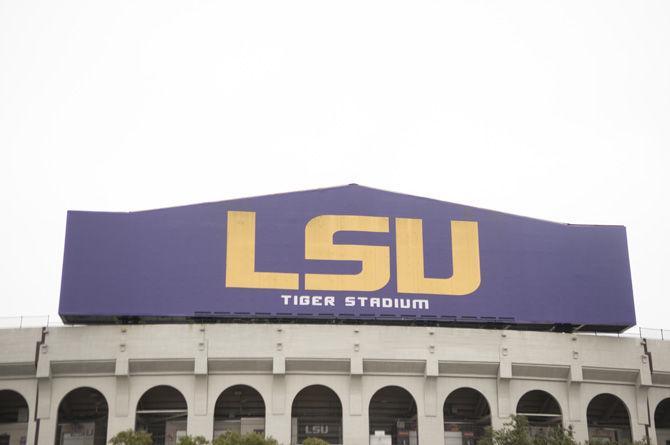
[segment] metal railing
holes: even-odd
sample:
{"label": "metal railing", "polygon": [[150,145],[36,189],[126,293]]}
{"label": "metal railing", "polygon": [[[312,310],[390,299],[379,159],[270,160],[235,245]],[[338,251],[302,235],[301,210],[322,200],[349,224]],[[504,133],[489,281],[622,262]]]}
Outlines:
{"label": "metal railing", "polygon": [[[7,328],[34,328],[49,327],[68,326],[63,323],[58,315],[31,315],[27,316],[12,316],[0,317],[0,329]],[[580,332],[579,335],[587,335],[604,336],[630,338],[640,338],[670,341],[670,329],[665,329],[638,327],[637,326],[621,333]]]}
{"label": "metal railing", "polygon": [[38,328],[56,326],[65,326],[58,315],[30,315],[28,316],[12,316],[0,317],[0,329],[7,328]]}
{"label": "metal railing", "polygon": [[670,341],[670,329],[647,328],[636,326],[620,333],[585,332],[578,332],[579,335],[605,336],[609,337],[628,338],[634,338],[658,340],[666,340]]}
{"label": "metal railing", "polygon": [[658,329],[640,328],[640,335],[647,339],[651,339],[670,340],[670,329]]}
{"label": "metal railing", "polygon": [[666,340],[670,340],[670,329],[659,329],[653,328],[635,327],[619,335],[624,336],[629,336],[633,337],[649,339]]}

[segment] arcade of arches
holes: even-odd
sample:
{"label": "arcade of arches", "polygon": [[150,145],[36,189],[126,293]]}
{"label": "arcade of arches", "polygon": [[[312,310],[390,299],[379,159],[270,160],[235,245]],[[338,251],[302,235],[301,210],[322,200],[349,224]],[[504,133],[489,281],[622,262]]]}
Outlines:
{"label": "arcade of arches", "polygon": [[[336,393],[325,385],[312,385],[304,388],[296,394],[291,407],[291,445],[299,445],[308,437],[318,437],[333,445],[343,444],[343,406]],[[59,403],[55,445],[105,445],[109,410],[105,397],[94,388],[81,387],[68,392]],[[375,392],[368,405],[370,444],[389,445],[419,445],[419,434],[416,402],[408,391],[398,386],[386,386]],[[135,424],[137,429],[151,432],[155,445],[175,445],[181,435],[186,435],[188,412],[186,400],[178,390],[170,386],[161,385],[148,389],[141,397],[137,405]],[[445,445],[474,445],[491,423],[491,407],[483,394],[473,388],[463,387],[452,391],[446,398],[443,405]],[[226,431],[265,433],[266,406],[264,399],[256,389],[245,385],[236,385],[223,390],[216,401],[214,411],[214,438]],[[615,395],[604,393],[591,398],[586,409],[589,439],[613,442],[623,442],[632,440],[630,415],[624,402]],[[17,392],[10,390],[0,390],[0,445],[26,445],[29,410],[26,400]],[[526,392],[519,400],[515,412],[528,418],[533,434],[562,424],[563,417],[559,403],[550,393],[539,390]],[[658,445],[670,445],[670,398],[665,398],[652,409],[657,441]]]}

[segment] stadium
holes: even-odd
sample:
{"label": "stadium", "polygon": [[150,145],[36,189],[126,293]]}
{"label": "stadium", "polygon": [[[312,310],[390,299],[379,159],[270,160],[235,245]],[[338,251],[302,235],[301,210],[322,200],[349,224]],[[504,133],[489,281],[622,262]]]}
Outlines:
{"label": "stadium", "polygon": [[488,425],[498,429],[514,414],[524,415],[535,433],[559,424],[573,429],[577,441],[599,439],[612,442],[649,440],[651,444],[670,445],[670,342],[645,336],[619,335],[636,325],[626,234],[624,227],[561,224],[354,185],[130,213],[68,211],[59,314],[66,326],[0,329],[0,445],[103,445],[118,432],[133,428],[151,432],[155,445],[174,445],[182,435],[201,435],[210,439],[226,431],[263,433],[286,445],[299,445],[308,437],[319,437],[334,445],[474,445]]}

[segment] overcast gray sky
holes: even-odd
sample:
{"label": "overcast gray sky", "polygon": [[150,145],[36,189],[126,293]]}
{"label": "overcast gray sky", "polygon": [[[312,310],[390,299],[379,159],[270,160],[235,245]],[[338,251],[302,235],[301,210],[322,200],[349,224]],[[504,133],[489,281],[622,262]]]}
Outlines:
{"label": "overcast gray sky", "polygon": [[670,178],[670,3],[666,0],[539,1],[535,0],[385,1],[190,1],[0,0],[0,291],[1,315],[57,313],[66,210],[135,210],[353,183],[562,222],[627,225],[638,321],[641,326],[670,328],[669,237]]}

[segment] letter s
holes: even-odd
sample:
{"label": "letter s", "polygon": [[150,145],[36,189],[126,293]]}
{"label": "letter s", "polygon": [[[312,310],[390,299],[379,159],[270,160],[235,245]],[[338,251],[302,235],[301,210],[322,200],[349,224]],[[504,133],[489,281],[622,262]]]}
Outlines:
{"label": "letter s", "polygon": [[305,258],[311,260],[361,261],[361,272],[353,275],[329,274],[305,274],[305,288],[309,290],[354,291],[375,291],[385,287],[390,278],[390,250],[388,246],[352,245],[338,245],[333,243],[333,235],[339,231],[355,231],[389,233],[389,219],[385,217],[380,217],[345,215],[322,215],[314,218],[307,223],[305,230]]}

